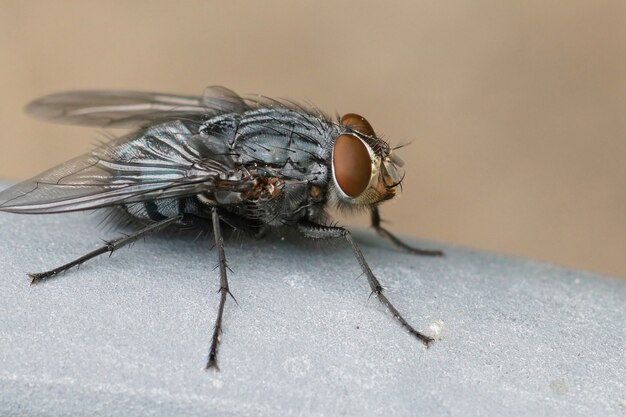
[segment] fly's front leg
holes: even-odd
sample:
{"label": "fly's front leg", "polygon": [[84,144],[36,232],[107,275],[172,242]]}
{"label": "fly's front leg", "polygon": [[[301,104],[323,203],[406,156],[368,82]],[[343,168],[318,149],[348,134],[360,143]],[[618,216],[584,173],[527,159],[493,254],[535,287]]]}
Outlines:
{"label": "fly's front leg", "polygon": [[379,211],[377,207],[373,207],[371,211],[371,220],[372,226],[377,232],[381,236],[386,239],[390,241],[395,245],[407,251],[417,255],[426,256],[444,256],[443,252],[439,250],[427,250],[413,247],[403,242],[395,236],[388,230],[381,226],[381,219]]}
{"label": "fly's front leg", "polygon": [[391,312],[396,319],[414,336],[427,346],[434,340],[416,330],[407,322],[396,308],[387,298],[383,293],[383,287],[373,273],[367,263],[360,249],[354,240],[350,232],[342,227],[332,227],[306,222],[299,225],[299,229],[305,237],[316,239],[339,238],[345,239],[349,243],[356,258],[366,276],[372,292]]}
{"label": "fly's front leg", "polygon": [[112,254],[114,251],[132,243],[145,236],[163,229],[168,226],[181,220],[183,216],[178,216],[154,223],[129,235],[106,242],[106,244],[76,259],[61,266],[45,272],[28,274],[31,280],[31,285],[34,285],[42,281],[46,280],[72,268],[80,265],[90,259],[108,252]]}
{"label": "fly's front leg", "polygon": [[220,300],[218,310],[218,314],[216,320],[207,362],[205,369],[214,368],[219,370],[217,363],[217,356],[218,348],[221,338],[221,332],[224,308],[228,294],[235,300],[230,292],[227,277],[227,265],[224,250],[224,244],[220,228],[220,218],[216,208],[212,207],[212,221],[215,244],[217,249],[220,275]]}

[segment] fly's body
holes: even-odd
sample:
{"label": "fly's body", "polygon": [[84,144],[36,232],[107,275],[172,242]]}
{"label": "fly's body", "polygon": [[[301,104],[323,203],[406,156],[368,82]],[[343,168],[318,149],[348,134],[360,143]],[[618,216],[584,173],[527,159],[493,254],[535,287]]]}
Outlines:
{"label": "fly's body", "polygon": [[[123,204],[122,208],[132,215],[141,219],[158,221],[177,216],[211,218],[210,208],[216,206],[236,217],[247,226],[258,229],[296,224],[302,218],[320,220],[323,214],[330,177],[326,161],[329,157],[329,145],[337,129],[333,125],[291,110],[281,109],[262,109],[239,114],[222,115],[203,120],[168,121],[145,129],[133,135],[127,146],[107,156],[107,159],[127,164],[141,163],[151,158],[159,158],[162,152],[171,152],[190,161],[208,161],[194,173],[192,167],[183,173],[188,179],[194,176],[206,179],[207,171],[215,164],[209,187],[191,198],[174,198]],[[139,174],[139,182],[148,183],[157,173],[146,169]],[[118,180],[123,182],[126,175],[120,175]]]}
{"label": "fly's body", "polygon": [[412,334],[426,344],[433,340],[413,329],[383,294],[381,285],[371,271],[358,247],[347,230],[326,225],[326,209],[331,206],[371,211],[373,227],[383,236],[404,249],[423,255],[441,255],[440,251],[428,251],[408,247],[380,225],[378,204],[393,197],[400,180],[396,167],[401,163],[363,117],[350,113],[334,121],[315,108],[306,108],[290,102],[263,98],[244,99],[224,87],[211,87],[200,97],[118,91],[89,91],[64,93],[48,96],[31,103],[27,109],[32,115],[55,121],[109,127],[132,127],[133,132],[4,191],[0,192],[0,210],[28,214],[42,214],[108,208],[124,214],[138,225],[135,233],[114,240],[82,257],[49,271],[29,275],[34,283],[50,278],[101,254],[114,251],[148,234],[170,227],[207,227],[212,229],[218,253],[220,272],[220,304],[206,367],[217,367],[217,354],[224,306],[230,293],[221,228],[224,224],[260,237],[268,228],[295,227],[306,237],[315,239],[340,238],[348,241],[375,295]]}

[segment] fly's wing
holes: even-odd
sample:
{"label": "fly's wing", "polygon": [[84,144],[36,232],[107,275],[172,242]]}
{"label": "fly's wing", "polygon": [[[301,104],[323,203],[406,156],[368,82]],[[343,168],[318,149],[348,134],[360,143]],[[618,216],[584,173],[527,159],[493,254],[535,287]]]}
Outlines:
{"label": "fly's wing", "polygon": [[115,128],[121,127],[126,128],[140,127],[155,122],[180,118],[189,115],[211,115],[227,112],[244,112],[248,107],[244,100],[234,92],[224,87],[218,86],[213,86],[207,88],[202,96],[187,96],[157,93],[116,90],[95,90],[73,91],[54,94],[42,97],[28,104],[26,108],[27,113],[37,118],[54,122]]}
{"label": "fly's wing", "polygon": [[[224,141],[194,135],[182,121],[173,121],[150,127],[138,133],[121,138],[47,171],[35,177],[0,192],[0,211],[30,214],[56,213],[92,209],[117,205],[124,203],[190,196],[203,192],[217,190],[228,191],[228,186],[240,190],[245,188],[245,180],[237,181],[232,159],[228,155],[228,149]],[[220,178],[235,179],[235,181],[224,181]]]}

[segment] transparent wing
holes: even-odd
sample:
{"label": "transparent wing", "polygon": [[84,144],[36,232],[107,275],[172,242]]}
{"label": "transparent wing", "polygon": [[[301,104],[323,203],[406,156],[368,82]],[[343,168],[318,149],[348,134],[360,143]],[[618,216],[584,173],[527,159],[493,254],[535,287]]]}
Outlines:
{"label": "transparent wing", "polygon": [[154,122],[183,117],[192,114],[212,114],[226,112],[241,112],[247,109],[247,105],[243,99],[231,90],[220,86],[213,86],[207,88],[202,96],[188,96],[157,93],[116,90],[90,90],[63,92],[42,97],[28,104],[26,108],[27,113],[37,118],[54,122],[115,128],[120,127],[129,128],[142,126]]}
{"label": "transparent wing", "polygon": [[152,126],[138,134],[126,136],[49,170],[35,177],[0,192],[0,211],[31,214],[56,213],[100,208],[125,203],[195,195],[199,193],[219,189],[227,192],[229,186],[241,190],[243,183],[224,181],[219,178],[232,178],[233,170],[225,144],[217,140],[212,142],[193,135],[181,121]]}

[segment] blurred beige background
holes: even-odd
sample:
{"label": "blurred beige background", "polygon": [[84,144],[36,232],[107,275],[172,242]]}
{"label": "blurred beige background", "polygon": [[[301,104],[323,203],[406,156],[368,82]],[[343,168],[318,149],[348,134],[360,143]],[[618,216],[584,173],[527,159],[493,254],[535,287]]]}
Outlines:
{"label": "blurred beige background", "polygon": [[527,1],[475,0],[376,2],[100,1],[0,1],[0,146],[0,178],[23,179],[88,150],[98,136],[95,129],[47,124],[27,118],[21,110],[31,98],[66,89],[121,88],[199,94],[206,85],[221,84],[240,92],[309,100],[332,113],[358,112],[366,116],[377,131],[396,144],[413,142],[400,153],[407,163],[403,195],[382,208],[394,231],[532,258],[626,277],[626,2],[597,0]]}

